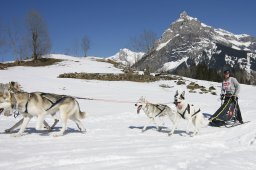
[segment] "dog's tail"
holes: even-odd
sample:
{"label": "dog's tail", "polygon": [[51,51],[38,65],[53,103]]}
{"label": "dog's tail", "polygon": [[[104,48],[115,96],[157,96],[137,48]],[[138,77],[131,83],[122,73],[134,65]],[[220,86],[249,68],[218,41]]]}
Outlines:
{"label": "dog's tail", "polygon": [[79,110],[79,115],[80,119],[84,119],[86,117],[87,113],[85,112],[83,112]]}
{"label": "dog's tail", "polygon": [[87,113],[86,112],[82,112],[80,109],[79,103],[75,100],[76,103],[78,108],[78,115],[77,115],[79,119],[84,119],[86,117]]}

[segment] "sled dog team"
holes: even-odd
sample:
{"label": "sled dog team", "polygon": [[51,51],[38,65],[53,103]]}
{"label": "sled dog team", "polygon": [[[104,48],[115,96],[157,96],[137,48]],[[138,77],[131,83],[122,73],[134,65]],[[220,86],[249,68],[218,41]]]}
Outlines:
{"label": "sled dog team", "polygon": [[[16,82],[11,82],[7,84],[0,84],[0,114],[4,114],[5,116],[9,116],[15,111],[24,117],[12,127],[4,131],[8,133],[13,131],[17,127],[21,126],[18,132],[11,134],[16,137],[23,134],[28,124],[32,117],[37,117],[36,130],[43,130],[45,126],[49,131],[56,125],[59,120],[56,116],[56,113],[59,112],[59,116],[62,124],[61,130],[52,134],[54,136],[62,136],[67,128],[67,123],[68,119],[74,121],[81,132],[85,132],[86,130],[80,120],[86,117],[86,113],[80,110],[79,104],[75,98],[70,96],[53,94],[49,93],[35,92],[31,93],[25,92],[21,90],[21,86]],[[205,119],[200,109],[193,105],[189,103],[185,100],[185,92],[179,93],[181,92],[177,91],[174,97],[174,103],[177,109],[173,109],[166,105],[160,104],[153,104],[149,102],[142,96],[135,105],[137,108],[137,114],[142,109],[151,122],[155,124],[158,130],[161,130],[159,126],[156,124],[155,119],[165,117],[165,116],[169,118],[173,124],[172,128],[168,134],[168,135],[172,135],[177,127],[177,125],[180,119],[185,119],[187,122],[187,127],[186,131],[188,134],[190,130],[189,128],[192,123],[193,129],[191,136],[196,135],[199,131],[200,127],[207,126],[209,121]],[[55,121],[51,127],[45,120],[46,115],[51,115]],[[144,132],[148,126],[146,124],[142,130]]]}

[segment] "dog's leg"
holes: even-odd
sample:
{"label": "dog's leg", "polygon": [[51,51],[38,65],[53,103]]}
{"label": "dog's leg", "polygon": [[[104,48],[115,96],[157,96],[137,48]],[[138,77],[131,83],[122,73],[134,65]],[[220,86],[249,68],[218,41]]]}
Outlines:
{"label": "dog's leg", "polygon": [[168,136],[174,135],[173,134],[176,128],[177,124],[176,122],[173,122],[173,126],[172,129],[168,134]]}
{"label": "dog's leg", "polygon": [[53,119],[54,117],[54,122],[52,126],[51,127],[52,130],[55,126],[59,121],[59,120],[56,115],[56,113],[55,113],[53,114],[52,115]]}
{"label": "dog's leg", "polygon": [[86,132],[86,130],[80,120],[77,120],[75,121],[78,128],[81,132]]}
{"label": "dog's leg", "polygon": [[48,123],[44,120],[43,123],[45,127],[48,131],[51,131],[51,128]]}
{"label": "dog's leg", "polygon": [[[172,122],[173,124],[172,130],[168,133],[168,137],[169,136],[173,135],[175,130],[176,130],[177,126],[179,120],[177,114]],[[171,117],[170,119],[172,120]]]}
{"label": "dog's leg", "polygon": [[86,130],[82,123],[79,119],[75,118],[77,117],[73,115],[70,117],[71,120],[75,122],[79,130],[84,133],[85,131],[86,133]]}
{"label": "dog's leg", "polygon": [[147,128],[147,124],[146,126],[145,124],[142,130],[142,132],[145,132]]}
{"label": "dog's leg", "polygon": [[[148,127],[150,123],[148,123],[152,121],[148,121],[144,126],[142,130],[142,132],[145,132],[147,128],[147,125]],[[151,119],[150,118],[150,120],[151,120]]]}
{"label": "dog's leg", "polygon": [[163,117],[161,117],[163,116],[159,117],[160,123],[161,121],[161,126],[159,126],[159,131],[161,131],[163,126],[165,126],[165,123]]}
{"label": "dog's leg", "polygon": [[143,127],[142,132],[145,132],[147,128],[147,126],[153,123],[156,127],[158,131],[159,128],[154,119],[155,118],[150,118],[150,120],[148,124],[144,126],[144,129]]}
{"label": "dog's leg", "polygon": [[62,122],[62,127],[60,131],[58,132],[53,133],[52,136],[56,137],[61,136],[63,135],[67,127],[68,114],[62,113],[60,113],[60,117]]}
{"label": "dog's leg", "polygon": [[16,133],[11,136],[16,137],[22,136],[23,133],[28,124],[32,117],[33,116],[28,116],[24,117],[24,120],[23,121],[20,129],[19,132]]}
{"label": "dog's leg", "polygon": [[59,121],[58,119],[54,119],[54,123],[52,124],[51,129],[53,129]]}
{"label": "dog's leg", "polygon": [[[45,115],[46,114],[41,114],[37,116],[39,117],[38,118],[36,126],[36,130],[43,130],[43,126],[42,125],[44,121]],[[49,126],[48,123],[46,123],[47,125],[45,126]]]}
{"label": "dog's leg", "polygon": [[159,130],[160,132],[160,128],[154,118],[149,119],[151,120],[151,121],[155,126],[158,132]]}
{"label": "dog's leg", "polygon": [[23,122],[24,118],[23,118],[13,126],[10,128],[5,130],[6,133],[10,133],[12,131],[16,128],[20,126]]}
{"label": "dog's leg", "polygon": [[195,116],[192,121],[193,121],[194,129],[193,134],[192,132],[191,137],[196,136],[194,135],[198,134],[199,129],[198,131],[200,120],[199,122],[199,118],[196,117],[198,116]]}
{"label": "dog's leg", "polygon": [[186,133],[189,134],[190,130],[189,131],[189,127],[192,122],[191,118],[190,120],[189,118],[187,122]]}

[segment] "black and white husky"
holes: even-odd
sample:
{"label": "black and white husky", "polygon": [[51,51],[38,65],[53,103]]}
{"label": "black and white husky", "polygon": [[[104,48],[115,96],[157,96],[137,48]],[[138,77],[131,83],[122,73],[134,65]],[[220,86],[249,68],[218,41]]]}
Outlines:
{"label": "black and white husky", "polygon": [[[172,109],[168,106],[163,104],[153,104],[149,102],[143,97],[141,97],[135,105],[137,108],[137,114],[139,114],[141,109],[143,109],[143,110],[146,115],[150,120],[149,124],[150,123],[154,123],[157,129],[157,130],[161,130],[155,120],[158,118],[167,117],[170,119],[173,124],[172,130],[169,133],[169,135],[173,134],[174,130],[176,129],[177,121],[179,115],[177,115],[176,110]],[[143,133],[146,130],[147,126],[148,125],[145,125],[142,130]]]}
{"label": "black and white husky", "polygon": [[176,105],[177,113],[180,117],[188,121],[186,132],[189,133],[189,125],[190,125],[192,121],[194,128],[193,132],[191,136],[192,136],[196,135],[199,131],[199,128],[203,126],[207,126],[209,123],[209,121],[205,119],[200,109],[192,104],[187,103],[185,100],[185,92],[184,90],[181,94],[177,89],[175,96],[174,97],[174,104]]}

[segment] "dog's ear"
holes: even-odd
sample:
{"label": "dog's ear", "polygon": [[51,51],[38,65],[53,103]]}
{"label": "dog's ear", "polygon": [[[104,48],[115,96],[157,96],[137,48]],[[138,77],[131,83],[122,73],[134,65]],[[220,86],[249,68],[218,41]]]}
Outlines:
{"label": "dog's ear", "polygon": [[21,91],[21,85],[19,83],[11,81],[10,83],[9,81],[9,89],[14,92]]}
{"label": "dog's ear", "polygon": [[185,91],[183,91],[182,94],[183,98],[185,98]]}

